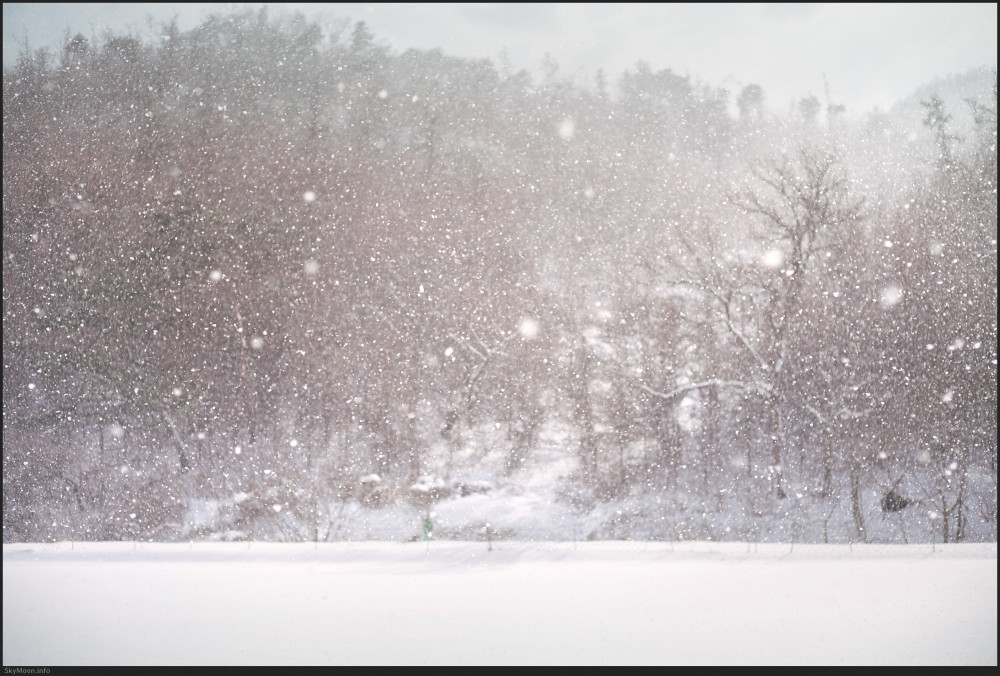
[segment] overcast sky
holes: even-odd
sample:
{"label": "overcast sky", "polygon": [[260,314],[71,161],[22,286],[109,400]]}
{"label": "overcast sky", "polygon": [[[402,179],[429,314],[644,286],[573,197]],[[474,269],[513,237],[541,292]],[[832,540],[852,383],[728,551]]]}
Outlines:
{"label": "overcast sky", "polygon": [[[504,49],[512,67],[538,73],[547,53],[555,59],[563,76],[574,76],[578,83],[592,82],[599,67],[612,79],[644,60],[655,70],[667,68],[705,84],[737,91],[749,82],[762,85],[771,108],[786,111],[790,101],[809,94],[825,99],[824,77],[833,103],[844,103],[852,113],[864,113],[877,106],[885,110],[924,83],[977,66],[997,67],[997,3],[932,4],[745,4],[407,3],[287,3],[278,5],[315,15],[366,21],[377,41],[395,50],[439,48],[453,56],[489,58],[498,61]],[[207,14],[247,4],[177,4],[163,3],[107,4],[3,3],[4,66],[13,63],[26,35],[32,46],[58,47],[66,30],[99,36],[107,27],[119,31],[131,29],[146,35],[147,18],[166,19],[176,16],[182,31],[196,26]]]}

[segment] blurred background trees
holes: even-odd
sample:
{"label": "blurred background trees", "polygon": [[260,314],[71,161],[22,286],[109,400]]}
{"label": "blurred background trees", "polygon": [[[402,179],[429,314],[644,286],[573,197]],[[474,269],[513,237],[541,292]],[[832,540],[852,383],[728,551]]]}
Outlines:
{"label": "blurred background trees", "polygon": [[507,478],[525,469],[547,424],[565,423],[579,465],[571,480],[579,504],[631,495],[683,495],[718,509],[734,498],[746,514],[792,519],[785,497],[808,495],[826,514],[838,504],[854,513],[854,539],[867,539],[862,494],[879,495],[905,477],[912,495],[939,513],[942,540],[962,540],[970,513],[996,524],[996,96],[968,102],[976,126],[959,134],[941,97],[923,101],[922,146],[884,141],[897,123],[883,116],[821,125],[819,99],[807,94],[789,121],[768,116],[758,84],[730,93],[639,63],[611,91],[601,73],[596,87],[576,86],[550,62],[544,81],[433,51],[392,54],[361,22],[324,28],[299,15],[276,15],[262,8],[215,16],[190,32],[166,24],[155,46],[124,36],[69,36],[59,57],[30,52],[4,74],[4,539],[170,537],[196,500],[225,497],[272,521],[286,539],[328,537],[338,504],[358,498],[365,475],[405,488],[427,473],[452,478],[455,460],[488,443],[502,443]]}

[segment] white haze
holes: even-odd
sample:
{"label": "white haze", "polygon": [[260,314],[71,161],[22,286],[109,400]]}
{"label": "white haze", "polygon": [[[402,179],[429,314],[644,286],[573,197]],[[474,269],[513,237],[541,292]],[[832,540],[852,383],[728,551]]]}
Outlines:
{"label": "white haze", "polygon": [[107,29],[148,34],[148,18],[163,22],[176,17],[181,31],[195,27],[210,13],[224,13],[235,7],[272,5],[276,10],[299,11],[307,15],[366,22],[379,41],[397,51],[440,48],[449,55],[466,58],[507,59],[512,69],[541,73],[547,56],[556,62],[561,77],[575,78],[578,83],[592,83],[599,68],[612,79],[644,60],[656,71],[664,68],[734,93],[752,82],[764,87],[770,107],[783,114],[802,96],[831,97],[831,102],[845,105],[849,114],[862,114],[878,107],[884,111],[926,82],[977,67],[997,67],[997,7],[995,3],[738,3],[716,4],[656,3],[282,3],[86,3],[4,3],[4,66],[13,64],[26,37],[33,46],[58,51],[68,30],[98,37]]}

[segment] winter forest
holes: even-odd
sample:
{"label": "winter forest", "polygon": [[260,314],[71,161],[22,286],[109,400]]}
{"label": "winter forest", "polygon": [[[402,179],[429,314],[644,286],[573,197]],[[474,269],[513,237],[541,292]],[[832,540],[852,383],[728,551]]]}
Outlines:
{"label": "winter forest", "polygon": [[[391,51],[360,21],[330,26],[265,9],[216,14],[189,32],[164,23],[159,40],[68,34],[60,53],[29,49],[3,75],[3,541],[228,539],[316,542],[366,536],[350,526],[386,512],[421,515],[450,503],[537,493],[575,519],[564,538],[894,543],[997,540],[997,235],[996,72],[977,70],[930,83],[888,111],[847,111],[835,97],[806,94],[783,114],[771,113],[760,85],[731,91],[640,63],[622,73],[570,79],[550,60],[541,76],[431,50]],[[441,538],[527,537],[514,526],[472,522],[435,534]]]}

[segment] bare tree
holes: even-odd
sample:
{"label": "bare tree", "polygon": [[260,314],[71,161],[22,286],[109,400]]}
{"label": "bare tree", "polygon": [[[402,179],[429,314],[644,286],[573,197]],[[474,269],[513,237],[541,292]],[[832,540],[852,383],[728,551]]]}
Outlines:
{"label": "bare tree", "polygon": [[786,377],[786,364],[794,347],[794,326],[803,320],[803,292],[811,277],[817,274],[819,257],[829,233],[864,218],[861,199],[852,198],[848,183],[841,173],[837,154],[827,149],[810,147],[801,149],[794,158],[785,157],[773,164],[756,166],[752,172],[754,183],[736,194],[732,201],[749,220],[747,226],[748,240],[757,244],[759,258],[745,262],[746,276],[742,285],[717,281],[713,284],[702,282],[696,284],[706,295],[720,317],[723,325],[747,360],[745,377],[729,385],[761,395],[764,406],[763,434],[769,449],[769,471],[773,496],[783,499],[786,494],[783,485],[783,431],[789,398],[795,396],[798,385]]}

